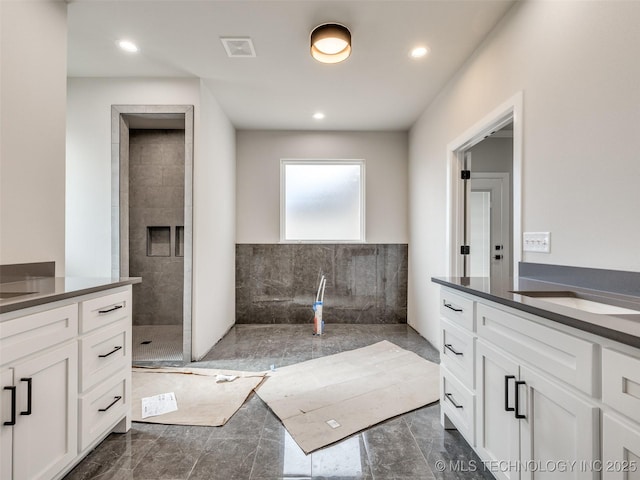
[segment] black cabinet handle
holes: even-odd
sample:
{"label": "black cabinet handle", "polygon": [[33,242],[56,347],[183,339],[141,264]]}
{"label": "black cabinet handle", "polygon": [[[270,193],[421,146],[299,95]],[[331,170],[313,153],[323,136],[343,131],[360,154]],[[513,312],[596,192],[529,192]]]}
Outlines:
{"label": "black cabinet handle", "polygon": [[456,312],[463,312],[463,309],[459,309],[454,307],[450,304],[446,303],[444,303],[444,306],[447,308]]}
{"label": "black cabinet handle", "polygon": [[27,382],[27,410],[25,411],[20,412],[20,415],[26,415],[24,416],[31,415],[32,413],[32,378],[21,378],[20,380],[23,382]]}
{"label": "black cabinet handle", "polygon": [[97,356],[100,358],[105,358],[122,349],[124,347],[120,346],[116,346],[113,350],[106,354],[103,354]]}
{"label": "black cabinet handle", "polygon": [[8,426],[12,426],[16,424],[16,390],[17,390],[15,386],[4,386],[4,390],[11,390],[11,421],[5,421],[2,425]]}
{"label": "black cabinet handle", "polygon": [[114,405],[121,399],[122,399],[122,396],[116,396],[112,402],[105,408],[102,408],[97,411],[102,412],[104,412],[108,410]]}
{"label": "black cabinet handle", "polygon": [[515,407],[509,407],[509,379],[513,379],[517,378],[513,375],[505,375],[505,411],[515,411]]}
{"label": "black cabinet handle", "polygon": [[109,313],[116,310],[123,308],[123,305],[117,305],[109,309],[103,310],[99,310],[98,313],[100,314],[104,314]]}
{"label": "black cabinet handle", "polygon": [[454,399],[452,394],[448,393],[445,393],[445,397],[456,407],[454,408],[462,409],[463,407],[463,405],[458,404]]}
{"label": "black cabinet handle", "polygon": [[454,349],[451,344],[445,344],[444,347],[449,350],[453,353],[458,356],[463,356],[463,352],[459,352]]}
{"label": "black cabinet handle", "polygon": [[519,411],[519,386],[522,385],[526,385],[526,382],[522,381],[516,381],[515,384],[515,418],[520,419],[525,419],[527,415],[520,414]]}

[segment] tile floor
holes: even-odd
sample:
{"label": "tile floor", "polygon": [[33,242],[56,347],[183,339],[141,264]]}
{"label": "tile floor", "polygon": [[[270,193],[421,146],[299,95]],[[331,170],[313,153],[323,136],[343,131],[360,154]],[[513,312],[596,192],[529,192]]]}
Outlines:
{"label": "tile floor", "polygon": [[[438,404],[425,407],[389,420],[322,450],[306,455],[296,445],[277,418],[256,395],[252,396],[224,427],[193,427],[135,423],[128,434],[112,434],[81,462],[65,479],[205,480],[295,480],[310,479],[355,480],[492,479],[491,473],[482,471],[482,464],[457,431],[444,431],[440,425]],[[316,337],[311,334],[311,327],[306,325],[236,325],[202,360],[188,366],[245,370],[260,370],[287,365],[368,345],[384,339],[433,361],[438,361],[438,352],[407,325],[328,325],[324,336]]]}
{"label": "tile floor", "polygon": [[178,364],[182,364],[183,360],[183,348],[182,341],[183,329],[182,325],[134,325],[132,328],[133,356],[132,360],[134,364],[140,365],[155,364],[160,361],[165,362],[172,362]]}

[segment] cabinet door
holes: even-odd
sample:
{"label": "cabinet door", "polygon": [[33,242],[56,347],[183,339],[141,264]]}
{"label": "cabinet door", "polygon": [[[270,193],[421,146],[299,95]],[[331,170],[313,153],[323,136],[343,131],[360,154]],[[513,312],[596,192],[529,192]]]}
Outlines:
{"label": "cabinet door", "polygon": [[12,390],[14,385],[13,380],[13,369],[6,369],[0,373],[0,479],[8,479],[12,478],[12,452],[13,426],[5,423],[12,423],[12,411],[15,407],[13,401],[15,397]]}
{"label": "cabinet door", "polygon": [[[522,479],[544,479],[549,478],[576,479],[599,478],[599,473],[590,468],[583,468],[584,465],[590,465],[599,458],[599,408],[545,377],[525,367],[520,367],[521,380],[526,383],[519,385],[520,396],[524,398],[520,409],[526,415],[521,421],[521,460],[523,466],[532,466],[536,468],[522,468]],[[571,467],[573,461],[578,462]]]}
{"label": "cabinet door", "polygon": [[[476,433],[476,442],[477,452],[483,461],[498,462],[502,465],[516,465],[519,459],[519,424],[514,414],[515,407],[514,388],[519,372],[518,364],[483,341],[478,341],[476,352],[476,381],[478,405]],[[519,473],[517,469],[499,468],[492,471],[498,480],[513,480],[519,478]]]}
{"label": "cabinet door", "polygon": [[14,479],[43,480],[52,478],[77,456],[77,386],[78,350],[77,343],[73,342],[42,354],[31,357],[16,365],[14,369],[14,382],[17,387],[17,421],[14,429],[13,448],[14,452],[13,461]]}
{"label": "cabinet door", "polygon": [[632,424],[627,420],[621,421],[609,414],[605,414],[603,418],[603,453],[602,466],[603,472],[602,476],[603,480],[640,480],[640,427],[636,426],[635,429],[631,427]]}

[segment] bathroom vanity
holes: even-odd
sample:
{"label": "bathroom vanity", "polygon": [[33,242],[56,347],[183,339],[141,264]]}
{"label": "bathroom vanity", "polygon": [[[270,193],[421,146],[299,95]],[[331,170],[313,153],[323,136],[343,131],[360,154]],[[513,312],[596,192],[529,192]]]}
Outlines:
{"label": "bathroom vanity", "polygon": [[610,294],[584,288],[523,279],[511,290],[501,290],[485,278],[433,278],[441,287],[440,305],[441,345],[441,419],[445,428],[456,428],[467,440],[493,475],[499,479],[523,479],[549,475],[555,478],[588,479],[640,479],[640,298],[625,294]]}
{"label": "bathroom vanity", "polygon": [[112,431],[125,432],[130,428],[132,284],[141,282],[138,278],[116,279],[90,279],[49,277],[0,285],[0,419],[0,479],[57,479],[62,477]]}

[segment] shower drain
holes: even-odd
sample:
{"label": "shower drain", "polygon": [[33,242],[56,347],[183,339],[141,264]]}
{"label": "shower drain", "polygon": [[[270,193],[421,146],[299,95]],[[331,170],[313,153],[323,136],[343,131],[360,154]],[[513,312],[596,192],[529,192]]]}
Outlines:
{"label": "shower drain", "polygon": [[152,343],[152,341],[151,340],[148,340],[140,342],[141,345],[147,345]]}

